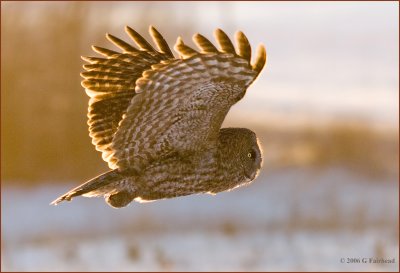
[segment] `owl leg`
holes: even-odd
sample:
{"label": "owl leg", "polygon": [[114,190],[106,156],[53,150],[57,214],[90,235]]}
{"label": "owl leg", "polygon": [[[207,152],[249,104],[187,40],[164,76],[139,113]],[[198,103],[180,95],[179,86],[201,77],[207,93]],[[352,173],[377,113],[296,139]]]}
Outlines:
{"label": "owl leg", "polygon": [[105,200],[111,207],[118,208],[124,207],[131,203],[134,198],[135,198],[135,194],[131,194],[133,193],[124,190],[119,192],[107,195],[105,195]]}

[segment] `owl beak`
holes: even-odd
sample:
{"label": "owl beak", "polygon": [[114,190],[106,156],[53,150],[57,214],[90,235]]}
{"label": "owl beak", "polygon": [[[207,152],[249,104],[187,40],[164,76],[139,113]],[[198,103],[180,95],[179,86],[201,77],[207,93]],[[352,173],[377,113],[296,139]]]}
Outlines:
{"label": "owl beak", "polygon": [[255,176],[255,173],[253,172],[249,172],[246,170],[245,169],[244,174],[245,178],[249,179],[250,181],[254,180]]}
{"label": "owl beak", "polygon": [[249,171],[245,170],[244,172],[244,176],[251,181],[252,181],[257,178],[257,177],[259,174],[259,169],[251,171]]}

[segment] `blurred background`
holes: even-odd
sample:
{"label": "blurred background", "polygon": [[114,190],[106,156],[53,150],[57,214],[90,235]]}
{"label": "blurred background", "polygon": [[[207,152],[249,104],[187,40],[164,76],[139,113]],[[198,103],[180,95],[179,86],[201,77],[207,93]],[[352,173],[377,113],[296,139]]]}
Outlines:
{"label": "blurred background", "polygon": [[[399,267],[399,169],[399,7],[397,2],[90,2],[7,2],[1,1],[1,266],[4,271],[74,271],[78,270],[115,271],[225,270],[260,271],[397,271]],[[102,199],[77,198],[71,203],[49,206],[51,201],[69,189],[107,170],[107,166],[91,144],[86,123],[88,98],[80,84],[81,56],[95,55],[89,46],[96,45],[116,50],[105,38],[105,32],[129,40],[123,29],[127,24],[149,39],[147,31],[150,24],[158,28],[172,47],[179,35],[192,46],[191,37],[196,31],[211,39],[214,28],[223,28],[232,38],[235,31],[240,29],[246,34],[254,48],[259,42],[266,45],[268,56],[267,66],[242,100],[231,109],[223,126],[246,127],[258,133],[264,152],[264,165],[260,176],[250,186],[214,196],[198,195],[143,204],[133,203],[127,208],[116,210],[107,206]],[[394,263],[363,263],[358,259],[348,263],[347,258],[387,259]]]}

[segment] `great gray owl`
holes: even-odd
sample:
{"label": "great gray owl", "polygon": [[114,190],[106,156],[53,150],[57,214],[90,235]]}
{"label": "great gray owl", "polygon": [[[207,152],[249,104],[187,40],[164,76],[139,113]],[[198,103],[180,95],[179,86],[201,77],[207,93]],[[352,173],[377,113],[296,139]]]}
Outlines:
{"label": "great gray owl", "polygon": [[258,48],[255,60],[251,65],[251,48],[247,38],[242,32],[236,32],[237,52],[228,36],[218,28],[214,34],[220,47],[219,51],[208,39],[198,33],[193,36],[193,40],[199,48],[199,52],[184,44],[180,36],[174,48],[180,56],[178,59],[174,57],[166,41],[154,27],[150,26],[150,32],[158,51],[133,29],[126,27],[126,31],[137,47],[131,45],[107,33],[107,38],[124,52],[120,53],[93,45],[93,50],[105,57],[81,57],[89,63],[83,66],[86,71],[80,74],[84,78],[82,85],[89,97],[88,122],[92,142],[112,170],[102,174],[73,189],[51,203],[55,205],[64,200],[70,201],[75,196],[104,196],[108,204],[117,208],[127,206],[132,200],[141,201],[149,201],[200,193],[216,193],[232,189],[249,183],[255,179],[261,167],[262,155],[255,133],[248,129],[240,128],[220,128],[230,108],[244,96],[247,89],[261,71],[266,61],[266,50],[261,44]]}

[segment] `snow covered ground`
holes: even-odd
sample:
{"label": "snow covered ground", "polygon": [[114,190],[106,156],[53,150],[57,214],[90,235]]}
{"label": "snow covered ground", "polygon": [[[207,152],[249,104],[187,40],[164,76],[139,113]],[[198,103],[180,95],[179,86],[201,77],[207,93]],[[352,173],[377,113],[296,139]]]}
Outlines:
{"label": "snow covered ground", "polygon": [[[53,199],[74,185],[56,186],[47,185],[27,191],[17,187],[2,188],[2,271],[70,271],[85,270],[108,271],[187,271],[225,270],[300,271],[304,270],[321,271],[397,271],[399,267],[398,234],[398,183],[393,179],[373,179],[354,175],[341,169],[332,169],[318,172],[292,169],[263,174],[251,186],[214,196],[198,195],[143,204],[132,203],[128,208],[117,210],[108,207],[102,199],[79,198],[70,203],[61,204],[55,207],[48,205]],[[368,258],[394,260],[394,263],[372,263]]]}

